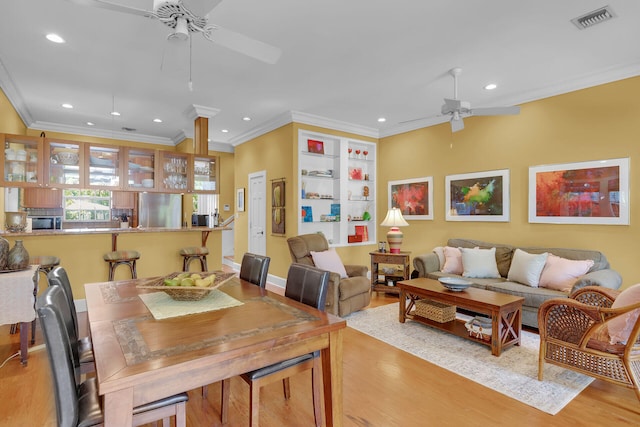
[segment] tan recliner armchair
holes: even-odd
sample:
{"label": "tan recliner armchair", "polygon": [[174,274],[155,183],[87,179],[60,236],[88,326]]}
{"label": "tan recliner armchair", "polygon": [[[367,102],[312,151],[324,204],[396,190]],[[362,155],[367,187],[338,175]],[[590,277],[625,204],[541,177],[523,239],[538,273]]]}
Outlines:
{"label": "tan recliner armchair", "polygon": [[[328,294],[326,300],[326,312],[342,317],[359,310],[369,305],[371,297],[371,282],[367,277],[368,267],[359,265],[345,265],[346,272],[349,277],[341,279],[339,274],[334,272],[330,273]],[[310,251],[318,252],[330,249],[328,243],[323,234],[307,234],[289,238],[287,241],[293,262],[308,265],[315,266]]]}

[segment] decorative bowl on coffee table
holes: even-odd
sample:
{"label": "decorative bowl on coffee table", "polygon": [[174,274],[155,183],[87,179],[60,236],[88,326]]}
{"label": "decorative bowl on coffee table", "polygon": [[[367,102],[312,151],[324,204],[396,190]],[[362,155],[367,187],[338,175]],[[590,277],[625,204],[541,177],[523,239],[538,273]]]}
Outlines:
{"label": "decorative bowl on coffee table", "polygon": [[468,288],[471,284],[471,282],[465,280],[457,277],[442,277],[437,280],[444,286],[444,287],[451,291],[458,292],[462,291]]}

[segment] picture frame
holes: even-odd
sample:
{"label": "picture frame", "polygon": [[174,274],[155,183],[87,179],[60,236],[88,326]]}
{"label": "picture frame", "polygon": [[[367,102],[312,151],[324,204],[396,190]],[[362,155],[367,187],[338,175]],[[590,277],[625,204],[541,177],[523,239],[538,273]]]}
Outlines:
{"label": "picture frame", "polygon": [[308,148],[308,152],[311,153],[320,154],[324,154],[324,145],[323,141],[319,140],[308,139],[307,142]]}
{"label": "picture frame", "polygon": [[284,235],[286,229],[285,222],[286,218],[285,211],[285,180],[277,180],[272,182],[272,216],[271,220],[272,224],[272,235]]}
{"label": "picture frame", "polygon": [[236,190],[237,194],[236,199],[236,211],[240,212],[244,212],[245,210],[245,190],[244,188],[240,188]]}
{"label": "picture frame", "polygon": [[629,225],[629,157],[612,159],[548,165],[534,166],[529,167],[529,223],[620,225]]}
{"label": "picture frame", "polygon": [[426,177],[400,180],[388,182],[388,209],[395,207],[400,209],[405,220],[433,220],[433,176]]}
{"label": "picture frame", "polygon": [[474,221],[497,222],[510,222],[510,200],[509,196],[510,180],[510,169],[502,169],[482,172],[448,175],[445,179],[445,216],[447,221]]}

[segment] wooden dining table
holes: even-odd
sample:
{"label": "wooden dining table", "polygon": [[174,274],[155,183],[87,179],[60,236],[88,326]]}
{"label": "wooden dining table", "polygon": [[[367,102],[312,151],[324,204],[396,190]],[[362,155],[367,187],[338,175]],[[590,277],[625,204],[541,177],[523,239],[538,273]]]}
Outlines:
{"label": "wooden dining table", "polygon": [[233,276],[217,289],[240,303],[231,307],[157,320],[139,295],[155,291],[141,287],[152,279],[139,279],[85,284],[88,319],[94,354],[99,391],[102,398],[106,426],[131,426],[133,407],[181,392],[191,390],[299,355],[319,350],[322,358],[324,409],[326,426],[341,426],[343,416],[342,373],[343,329],[347,326],[344,320],[278,294],[266,290]]}

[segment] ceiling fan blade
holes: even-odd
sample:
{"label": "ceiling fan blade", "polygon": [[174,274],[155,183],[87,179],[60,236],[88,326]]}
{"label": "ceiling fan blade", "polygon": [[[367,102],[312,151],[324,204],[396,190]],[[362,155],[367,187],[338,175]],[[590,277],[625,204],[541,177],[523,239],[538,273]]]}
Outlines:
{"label": "ceiling fan blade", "polygon": [[452,118],[450,122],[451,124],[451,128],[452,132],[456,132],[464,129],[464,123],[462,118],[457,119],[453,118]]}
{"label": "ceiling fan blade", "polygon": [[520,110],[520,106],[512,106],[510,107],[493,107],[472,109],[471,114],[475,116],[483,116],[504,115],[514,115],[519,114]]}
{"label": "ceiling fan blade", "polygon": [[445,98],[444,100],[445,104],[442,105],[441,112],[443,114],[449,114],[460,109],[461,105],[461,101],[460,100],[452,99]]}
{"label": "ceiling fan blade", "polygon": [[154,18],[157,16],[151,11],[145,10],[127,6],[120,4],[104,0],[67,0],[69,1],[83,6],[87,6],[105,9],[119,12],[137,15],[146,17],[150,18]]}
{"label": "ceiling fan blade", "polygon": [[183,0],[186,6],[190,11],[199,16],[205,16],[211,13],[223,0]]}
{"label": "ceiling fan blade", "polygon": [[282,53],[281,49],[233,31],[217,26],[212,26],[210,34],[207,38],[213,42],[225,47],[269,64],[276,64]]}

